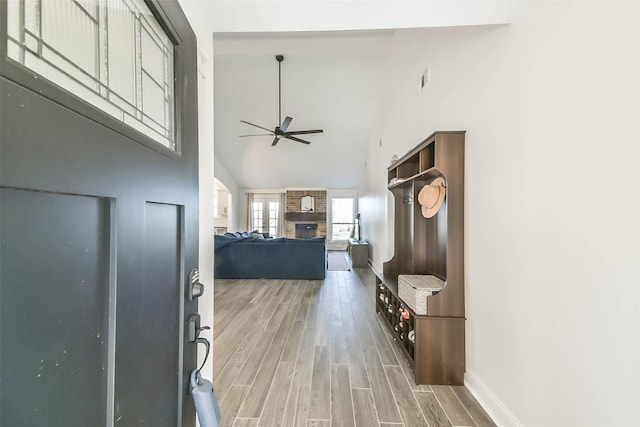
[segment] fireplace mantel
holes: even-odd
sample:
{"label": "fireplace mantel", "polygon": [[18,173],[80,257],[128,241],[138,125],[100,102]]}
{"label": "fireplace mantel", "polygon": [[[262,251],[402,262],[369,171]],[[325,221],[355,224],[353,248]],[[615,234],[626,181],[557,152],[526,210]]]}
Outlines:
{"label": "fireplace mantel", "polygon": [[285,217],[286,221],[309,221],[313,222],[326,221],[326,212],[286,212]]}

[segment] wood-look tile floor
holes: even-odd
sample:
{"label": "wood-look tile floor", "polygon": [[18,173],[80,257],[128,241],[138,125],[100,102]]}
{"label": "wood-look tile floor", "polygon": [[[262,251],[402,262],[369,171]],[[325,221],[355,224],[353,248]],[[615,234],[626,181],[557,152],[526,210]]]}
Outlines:
{"label": "wood-look tile floor", "polygon": [[369,269],[357,269],[353,271],[328,271],[325,281],[291,280],[215,280],[214,383],[222,414],[222,426],[281,426],[304,427],[373,426],[387,427],[416,426],[496,426],[465,387],[415,385],[410,363],[393,341],[387,327],[381,324],[374,307],[374,277]]}

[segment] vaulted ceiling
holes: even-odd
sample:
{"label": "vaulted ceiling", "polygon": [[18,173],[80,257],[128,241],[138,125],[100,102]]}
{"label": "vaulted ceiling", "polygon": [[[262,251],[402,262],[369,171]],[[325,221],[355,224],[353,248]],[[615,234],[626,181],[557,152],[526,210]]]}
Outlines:
{"label": "vaulted ceiling", "polygon": [[[199,38],[213,36],[215,156],[226,168],[239,188],[264,189],[289,188],[358,188],[363,177],[365,152],[368,142],[378,140],[370,132],[377,111],[390,49],[396,29],[423,27],[491,24],[507,22],[513,2],[388,0],[368,1],[328,0],[290,1],[270,0],[179,0]],[[238,136],[258,130],[239,121],[245,120],[271,129],[278,124],[278,94],[277,53],[286,56],[282,66],[282,115],[294,117],[289,130],[323,128],[324,134],[307,136],[312,143],[308,146],[285,140],[273,147],[269,136],[244,138]]]}
{"label": "vaulted ceiling", "polygon": [[[393,33],[389,31],[366,32],[300,33],[284,35],[270,34],[235,35],[217,35],[214,43],[215,154],[233,176],[240,188],[261,189],[302,187],[309,188],[357,188],[364,171],[364,156],[377,106],[383,72],[386,63],[388,44]],[[279,124],[278,111],[278,65],[275,54],[283,54],[285,58],[282,64],[282,118],[289,116],[293,117],[289,130],[323,128],[324,133],[303,136],[312,144],[306,145],[284,139],[272,147],[273,136],[242,137],[238,135],[265,132],[239,121],[244,120],[272,129]]]}

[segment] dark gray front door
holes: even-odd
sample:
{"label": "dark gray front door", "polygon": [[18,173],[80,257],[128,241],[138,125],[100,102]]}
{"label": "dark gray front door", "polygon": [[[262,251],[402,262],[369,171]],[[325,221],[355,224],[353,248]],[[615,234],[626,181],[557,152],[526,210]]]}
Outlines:
{"label": "dark gray front door", "polygon": [[194,406],[188,395],[188,375],[196,363],[196,344],[186,343],[185,318],[197,310],[197,302],[186,299],[188,270],[196,266],[198,254],[196,45],[194,36],[176,1],[149,2],[149,7],[175,44],[175,110],[177,151],[169,150],[7,58],[7,2],[0,1],[1,40],[0,105],[0,235],[0,424],[4,427],[195,426]]}

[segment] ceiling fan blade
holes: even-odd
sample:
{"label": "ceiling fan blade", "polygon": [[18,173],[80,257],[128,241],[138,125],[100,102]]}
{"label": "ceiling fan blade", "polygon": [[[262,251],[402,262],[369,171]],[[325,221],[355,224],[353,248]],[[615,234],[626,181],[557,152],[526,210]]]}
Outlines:
{"label": "ceiling fan blade", "polygon": [[246,137],[263,136],[272,136],[275,134],[271,133],[266,133],[264,134],[255,134],[239,135],[239,137]]}
{"label": "ceiling fan blade", "polygon": [[279,128],[283,133],[286,132],[286,131],[290,124],[292,120],[292,118],[288,116],[286,116]]}
{"label": "ceiling fan blade", "polygon": [[279,136],[276,136],[273,141],[271,145],[271,146],[275,146],[278,142],[280,138]]}
{"label": "ceiling fan blade", "polygon": [[243,120],[239,120],[242,122],[258,128],[265,130],[269,132],[271,132],[271,134],[275,134],[273,132],[273,130],[257,125]]}
{"label": "ceiling fan blade", "polygon": [[293,136],[287,135],[286,135],[283,137],[297,142],[299,142],[305,144],[310,144],[310,142]]}
{"label": "ceiling fan blade", "polygon": [[291,135],[310,134],[323,133],[323,131],[322,129],[319,129],[315,130],[309,130],[295,131],[285,132],[285,135]]}

